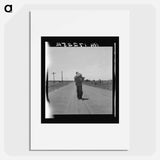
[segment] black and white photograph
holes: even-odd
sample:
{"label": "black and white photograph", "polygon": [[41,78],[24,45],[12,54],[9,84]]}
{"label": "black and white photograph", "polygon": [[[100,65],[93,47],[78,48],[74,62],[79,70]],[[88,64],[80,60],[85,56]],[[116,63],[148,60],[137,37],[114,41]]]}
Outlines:
{"label": "black and white photograph", "polygon": [[118,98],[119,94],[118,89],[119,84],[118,80],[118,73],[119,67],[118,60],[118,56],[119,37],[54,37],[41,37],[41,106],[41,116],[42,123],[119,123],[119,112],[118,114],[119,107]]}
{"label": "black and white photograph", "polygon": [[61,10],[35,10],[30,13],[30,119],[30,145],[31,150],[107,150],[128,149],[129,143],[129,53],[129,12],[117,10],[89,10],[63,9]]}

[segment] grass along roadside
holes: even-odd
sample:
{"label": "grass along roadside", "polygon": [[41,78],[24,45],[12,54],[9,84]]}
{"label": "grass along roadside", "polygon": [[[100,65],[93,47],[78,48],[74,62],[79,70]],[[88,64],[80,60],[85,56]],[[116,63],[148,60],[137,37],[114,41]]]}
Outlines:
{"label": "grass along roadside", "polygon": [[85,81],[82,83],[90,86],[97,87],[103,89],[112,90],[112,80],[107,80],[109,81]]}
{"label": "grass along roadside", "polygon": [[48,84],[48,92],[50,92],[58,89],[62,87],[67,85],[73,81],[62,81],[64,82],[60,81],[56,81],[52,82],[54,81],[49,81]]}

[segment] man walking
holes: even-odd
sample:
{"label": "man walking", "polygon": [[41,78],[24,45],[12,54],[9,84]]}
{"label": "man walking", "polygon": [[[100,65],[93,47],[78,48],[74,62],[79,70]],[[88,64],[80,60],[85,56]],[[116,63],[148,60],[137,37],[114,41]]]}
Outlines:
{"label": "man walking", "polygon": [[78,99],[82,99],[83,92],[82,89],[82,83],[84,79],[82,76],[82,74],[81,74],[77,72],[76,71],[76,76],[74,78],[77,90],[77,97]]}

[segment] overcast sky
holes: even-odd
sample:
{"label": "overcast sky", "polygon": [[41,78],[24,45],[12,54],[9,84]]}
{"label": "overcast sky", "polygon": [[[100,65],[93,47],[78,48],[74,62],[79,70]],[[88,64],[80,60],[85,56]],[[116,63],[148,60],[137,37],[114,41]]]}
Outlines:
{"label": "overcast sky", "polygon": [[55,80],[61,80],[61,71],[63,71],[63,79],[66,80],[73,80],[75,75],[75,72],[79,72],[86,78],[84,79],[97,80],[99,79],[104,80],[108,80],[112,79],[112,47],[50,47],[48,46],[46,58],[46,65],[48,69],[49,75],[49,80],[53,80],[53,74],[51,73],[55,72]]}

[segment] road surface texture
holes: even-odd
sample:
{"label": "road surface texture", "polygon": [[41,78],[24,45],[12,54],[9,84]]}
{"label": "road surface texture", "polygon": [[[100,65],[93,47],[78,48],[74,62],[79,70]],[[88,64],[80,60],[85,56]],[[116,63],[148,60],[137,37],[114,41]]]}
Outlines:
{"label": "road surface texture", "polygon": [[111,91],[104,89],[97,88],[83,84],[83,100],[78,100],[76,94],[76,87],[74,82],[63,87],[51,92],[49,92],[50,106],[52,108],[50,108],[53,115],[62,114],[112,114],[112,91]]}

